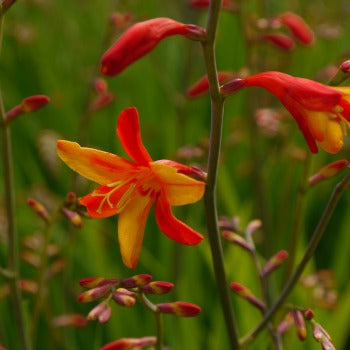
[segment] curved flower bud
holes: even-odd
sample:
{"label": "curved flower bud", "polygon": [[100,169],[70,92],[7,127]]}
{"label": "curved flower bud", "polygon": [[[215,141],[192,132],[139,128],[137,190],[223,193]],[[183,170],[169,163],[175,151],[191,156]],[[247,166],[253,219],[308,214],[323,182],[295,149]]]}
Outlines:
{"label": "curved flower bud", "polygon": [[143,293],[150,294],[164,294],[168,293],[173,289],[174,285],[171,283],[163,281],[153,281],[141,287],[140,289]]}
{"label": "curved flower bud", "polygon": [[104,345],[100,350],[129,350],[139,348],[150,345],[155,345],[157,340],[156,337],[148,336],[150,337],[136,338],[123,338],[108,344]]}
{"label": "curved flower bud", "polygon": [[184,24],[168,18],[156,18],[146,21],[137,23],[132,26],[106,51],[101,60],[101,73],[105,75],[113,76],[119,73],[129,65],[143,56],[155,48],[161,40],[169,36],[176,35],[181,35],[193,40],[200,40],[206,33],[204,28],[189,24]]}
{"label": "curved flower bud", "polygon": [[182,317],[192,317],[196,316],[201,312],[201,308],[198,306],[194,304],[186,302],[178,301],[177,302],[157,304],[157,306],[158,310],[162,313],[174,314],[175,316]]}
{"label": "curved flower bud", "polygon": [[[209,7],[210,1],[211,0],[191,0],[190,5],[191,7],[196,8],[202,8],[204,9]],[[234,11],[237,9],[236,5],[234,4],[232,0],[222,0],[222,8],[223,10]]]}
{"label": "curved flower bud", "polygon": [[152,280],[153,277],[151,275],[147,274],[141,274],[137,275],[120,280],[120,285],[125,288],[131,288],[140,287],[148,283]]}
{"label": "curved flower bud", "polygon": [[280,33],[268,33],[261,35],[259,38],[260,41],[264,41],[268,42],[281,49],[287,51],[291,51],[295,48],[295,44],[293,40],[288,36],[284,34]]}
{"label": "curved flower bud", "polygon": [[344,159],[342,160],[335,161],[327,165],[322,168],[316,173],[310,177],[308,181],[309,181],[310,186],[312,186],[324,180],[330,179],[331,178],[336,175],[340,172],[349,164],[347,160]]}

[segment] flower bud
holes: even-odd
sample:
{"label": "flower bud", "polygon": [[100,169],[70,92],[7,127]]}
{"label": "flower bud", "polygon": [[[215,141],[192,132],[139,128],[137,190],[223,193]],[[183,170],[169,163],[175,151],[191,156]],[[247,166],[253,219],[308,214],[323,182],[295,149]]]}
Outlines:
{"label": "flower bud", "polygon": [[152,280],[153,277],[151,275],[147,274],[141,274],[137,275],[120,280],[120,285],[125,288],[133,288],[140,287],[148,283]]}
{"label": "flower bud", "polygon": [[316,174],[312,175],[309,179],[309,185],[312,186],[324,180],[331,178],[336,175],[340,172],[348,165],[348,161],[344,159],[343,160],[339,160],[331,163],[320,169]]}
{"label": "flower bud", "polygon": [[225,230],[234,231],[239,229],[240,218],[237,216],[232,218],[228,218],[224,216],[220,216],[222,217],[219,217],[219,227],[221,230]]}
{"label": "flower bud", "polygon": [[53,318],[51,321],[51,325],[54,327],[64,327],[71,326],[78,327],[82,327],[86,326],[86,317],[80,314],[64,314],[66,315],[61,315]]}
{"label": "flower bud", "polygon": [[[193,98],[201,96],[209,92],[209,82],[208,77],[209,76],[205,75],[202,77],[190,87],[188,88],[186,92],[186,96],[189,98]],[[234,75],[232,72],[225,71],[221,71],[219,72],[218,73],[218,81],[220,84],[225,82],[229,80],[229,79],[233,79]]]}
{"label": "flower bud", "polygon": [[91,289],[80,294],[77,299],[80,302],[84,303],[93,301],[97,299],[105,296],[110,293],[110,286],[109,284]]}
{"label": "flower bud", "polygon": [[340,66],[339,69],[344,73],[350,73],[350,60],[348,60],[344,61]]}
{"label": "flower bud", "polygon": [[47,104],[50,100],[47,96],[43,95],[35,95],[26,98],[22,100],[21,104],[14,107],[9,111],[6,114],[6,120],[9,121],[13,120],[13,119],[22,114],[25,113],[33,112],[41,108]]}
{"label": "flower bud", "polygon": [[256,219],[251,221],[250,221],[247,226],[245,232],[249,235],[251,235],[262,226],[262,221],[258,219]]}
{"label": "flower bud", "polygon": [[225,96],[238,92],[240,90],[245,87],[246,82],[245,79],[236,78],[236,79],[231,80],[225,84],[220,88],[220,92]]}
{"label": "flower bud", "polygon": [[96,98],[92,100],[90,104],[89,109],[91,112],[95,112],[102,109],[107,106],[114,101],[114,94],[110,92],[104,92],[106,93],[99,94]]}
{"label": "flower bud", "polygon": [[295,310],[292,312],[293,316],[295,325],[297,329],[297,334],[300,340],[304,341],[305,340],[307,336],[307,332],[304,318],[302,312],[298,310]]}
{"label": "flower bud", "polygon": [[[111,313],[111,309],[109,305],[105,302],[103,301],[97,305],[91,310],[87,316],[87,319],[90,320],[94,320],[99,319],[99,322],[102,323],[107,322],[109,318]],[[100,322],[100,317],[103,320],[101,321]]]}
{"label": "flower bud", "polygon": [[284,34],[280,33],[268,33],[260,36],[259,36],[258,40],[260,41],[264,41],[268,42],[281,49],[287,51],[291,51],[295,48],[295,44],[293,40],[291,38]]}
{"label": "flower bud", "polygon": [[41,265],[41,256],[38,254],[31,251],[26,250],[22,250],[20,254],[22,260],[34,267],[38,269]]}
{"label": "flower bud", "polygon": [[99,94],[106,92],[108,90],[108,86],[106,80],[102,78],[96,78],[93,83],[95,92]]}
{"label": "flower bud", "polygon": [[222,237],[231,243],[238,245],[246,250],[250,252],[252,252],[252,248],[248,242],[239,235],[238,234],[231,231],[223,231],[222,233]]}
{"label": "flower bud", "polygon": [[235,293],[239,296],[245,299],[263,312],[265,311],[265,307],[264,303],[255,296],[254,295],[250,290],[243,285],[239,283],[235,282],[231,282],[233,283],[230,283],[230,287],[234,293]]}
{"label": "flower bud", "polygon": [[17,0],[1,0],[1,11],[3,15],[16,1]]}
{"label": "flower bud", "polygon": [[[190,5],[191,7],[196,8],[205,9],[203,8],[208,8],[210,3],[210,0],[191,0]],[[222,0],[222,8],[223,10],[234,11],[237,9],[236,5],[234,4],[232,0]]]}
{"label": "flower bud", "polygon": [[278,334],[281,335],[282,335],[289,329],[294,325],[294,320],[291,312],[288,312],[280,324],[278,325],[277,330]]}
{"label": "flower bud", "polygon": [[108,304],[107,307],[98,315],[98,319],[99,323],[104,323],[108,322],[111,316],[111,312],[112,312],[111,308]]}
{"label": "flower bud", "polygon": [[77,201],[77,197],[75,193],[74,192],[70,192],[66,195],[65,204],[68,206],[70,206],[76,203]]}
{"label": "flower bud", "polygon": [[62,208],[62,213],[75,227],[80,228],[82,227],[83,223],[81,217],[77,212],[73,211],[70,210],[66,208]]}
{"label": "flower bud", "polygon": [[288,257],[289,254],[288,253],[286,250],[282,250],[280,251],[269,259],[265,265],[262,272],[264,276],[265,276],[269,275],[272,271],[276,270]]}
{"label": "flower bud", "polygon": [[44,206],[39,202],[38,201],[31,198],[30,197],[27,201],[27,203],[34,212],[45,221],[48,221],[49,219],[50,218],[48,213]]}
{"label": "flower bud", "polygon": [[296,14],[291,12],[285,12],[287,13],[280,14],[278,17],[279,21],[286,26],[287,26],[295,38],[305,45],[309,45],[313,43],[314,41],[314,33],[306,23],[303,18]]}
{"label": "flower bud", "polygon": [[119,280],[117,279],[110,279],[99,277],[88,277],[81,279],[79,282],[80,285],[85,288],[93,288],[102,286],[107,285],[115,285],[119,284]]}
{"label": "flower bud", "polygon": [[310,320],[314,318],[314,314],[313,310],[312,310],[308,308],[308,309],[303,310],[303,314],[305,319],[309,321]]}
{"label": "flower bud", "polygon": [[162,313],[173,314],[180,317],[192,317],[196,316],[201,312],[201,308],[198,306],[194,304],[186,302],[178,301],[177,302],[167,303],[158,304],[156,305],[158,310]]}
{"label": "flower bud", "polygon": [[141,292],[148,294],[166,294],[170,292],[173,288],[175,286],[171,283],[162,281],[153,281],[155,282],[151,282],[145,285],[140,288]]}
{"label": "flower bud", "polygon": [[118,304],[122,306],[129,307],[131,307],[135,305],[136,301],[134,297],[121,292],[115,291],[117,292],[114,292],[112,297],[114,301]]}
{"label": "flower bud", "polygon": [[104,345],[100,350],[130,350],[143,347],[145,346],[152,345],[156,344],[157,340],[156,337],[153,337],[149,336],[151,337],[135,338],[123,338],[108,344]]}
{"label": "flower bud", "polygon": [[38,291],[38,285],[35,281],[27,279],[21,279],[18,281],[19,287],[21,290],[31,294],[36,294]]}
{"label": "flower bud", "polygon": [[108,49],[101,59],[101,73],[106,75],[113,76],[119,73],[132,63],[140,58],[155,48],[161,40],[169,36],[176,35],[181,35],[194,40],[199,40],[206,34],[205,29],[197,26],[180,23],[169,18],[156,18],[146,21],[137,23],[132,26],[114,43],[112,47]]}
{"label": "flower bud", "polygon": [[331,342],[331,339],[329,335],[325,330],[320,324],[315,323],[313,326],[313,336],[316,341],[320,343],[321,343],[322,347],[323,350],[335,350],[335,348]]}

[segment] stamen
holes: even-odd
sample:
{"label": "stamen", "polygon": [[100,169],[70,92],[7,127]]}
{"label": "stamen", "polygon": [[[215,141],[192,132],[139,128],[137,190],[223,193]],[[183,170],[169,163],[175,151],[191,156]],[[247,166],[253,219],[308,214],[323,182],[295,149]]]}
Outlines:
{"label": "stamen", "polygon": [[136,184],[134,183],[130,185],[130,186],[127,190],[123,195],[117,204],[117,209],[118,211],[123,209],[129,201],[131,199],[130,197],[136,186]]}

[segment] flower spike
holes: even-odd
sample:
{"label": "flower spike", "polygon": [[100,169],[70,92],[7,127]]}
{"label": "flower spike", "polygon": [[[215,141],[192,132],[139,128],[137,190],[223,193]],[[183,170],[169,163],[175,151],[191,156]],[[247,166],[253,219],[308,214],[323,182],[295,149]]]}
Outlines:
{"label": "flower spike", "polygon": [[192,168],[172,161],[153,161],[142,142],[137,108],[126,108],[119,116],[117,126],[117,133],[125,150],[132,160],[130,161],[110,153],[82,147],[76,143],[62,140],[58,140],[57,153],[66,164],[81,175],[102,185],[89,194],[80,199],[80,204],[85,205],[91,217],[98,218],[108,217],[120,213],[118,224],[118,235],[122,258],[127,267],[136,267],[140,252],[146,223],[151,206],[155,202],[155,214],[157,223],[161,231],[174,240],[182,244],[191,245],[197,244],[202,240],[203,236],[173,216],[171,206],[185,205],[196,202],[201,199],[204,193],[205,183],[184,175],[193,173]]}
{"label": "flower spike", "polygon": [[126,67],[146,54],[155,48],[161,40],[169,36],[176,35],[181,35],[193,40],[200,40],[206,33],[204,28],[189,24],[184,24],[168,18],[157,18],[137,23],[132,26],[106,51],[101,60],[101,73],[105,75],[112,76],[116,75],[126,68]]}
{"label": "flower spike", "polygon": [[225,95],[231,94],[246,87],[255,86],[264,88],[277,97],[294,118],[302,132],[312,153],[317,153],[318,149],[317,145],[324,149],[327,153],[337,153],[343,145],[343,135],[345,135],[350,124],[350,87],[332,87],[307,79],[292,76],[279,72],[272,72],[261,73],[242,79],[235,79],[227,83],[221,87],[221,92]]}

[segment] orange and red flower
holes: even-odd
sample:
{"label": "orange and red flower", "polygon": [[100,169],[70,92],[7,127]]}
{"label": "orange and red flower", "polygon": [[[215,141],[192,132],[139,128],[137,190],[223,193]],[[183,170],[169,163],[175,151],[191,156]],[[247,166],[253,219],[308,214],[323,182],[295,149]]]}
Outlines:
{"label": "orange and red flower", "polygon": [[143,144],[141,138],[138,114],[136,108],[127,108],[119,115],[116,132],[126,152],[133,159],[131,161],[110,153],[83,147],[76,143],[63,140],[58,141],[57,151],[59,156],[67,165],[80,174],[102,185],[91,193],[80,199],[80,203],[86,207],[91,217],[101,218],[119,214],[118,227],[118,236],[122,257],[126,266],[135,267],[139,258],[146,222],[151,206],[155,202],[155,217],[160,230],[172,239],[182,244],[193,245],[197,244],[203,239],[202,235],[174,217],[171,211],[171,206],[183,205],[196,202],[202,198],[205,186],[204,182],[193,179],[185,174],[195,174],[196,170],[191,167],[168,160],[153,161]]}
{"label": "orange and red flower", "polygon": [[227,83],[221,88],[221,92],[226,95],[233,93],[245,87],[253,86],[262,87],[275,95],[292,115],[296,121],[303,134],[310,149],[314,153],[318,153],[317,145],[330,153],[335,153],[339,151],[343,144],[343,135],[347,135],[347,129],[350,125],[350,87],[332,87],[307,79],[295,77],[279,72],[264,72],[242,79],[236,79]]}

